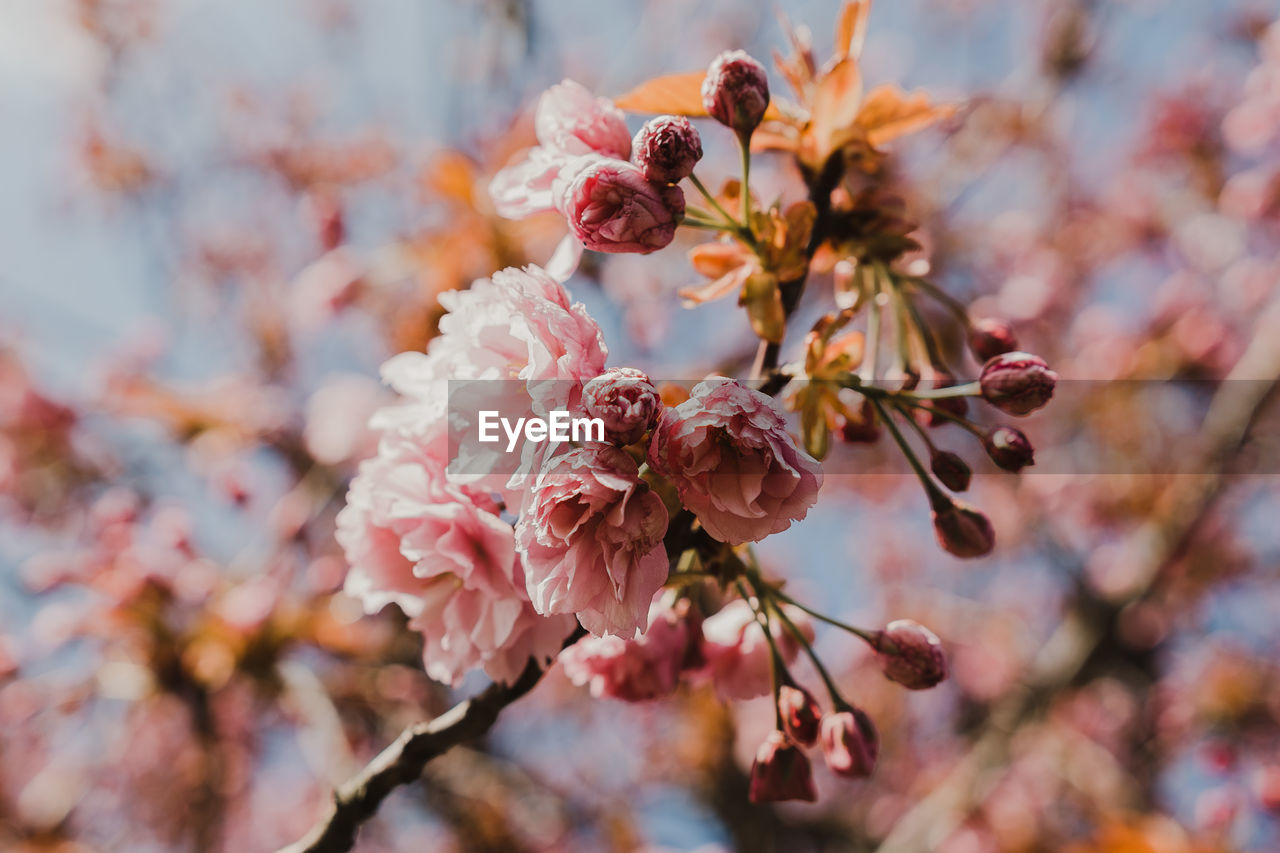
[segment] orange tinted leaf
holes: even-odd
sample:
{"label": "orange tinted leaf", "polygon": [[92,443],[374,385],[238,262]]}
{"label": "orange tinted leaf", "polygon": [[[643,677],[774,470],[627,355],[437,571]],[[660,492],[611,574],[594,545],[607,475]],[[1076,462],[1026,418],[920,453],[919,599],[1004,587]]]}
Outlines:
{"label": "orange tinted leaf", "polygon": [[841,132],[852,125],[859,114],[862,98],[862,83],[857,61],[844,58],[826,73],[818,83],[814,95],[811,112],[811,121],[805,132],[815,164],[824,163],[829,155],[840,147],[837,137],[841,136]]}
{"label": "orange tinted leaf", "polygon": [[701,87],[706,71],[696,71],[661,76],[648,80],[614,100],[616,106],[626,111],[648,113],[665,113],[688,116],[706,116],[707,112],[702,102]]}
{"label": "orange tinted leaf", "polygon": [[776,276],[768,272],[758,271],[747,277],[742,286],[740,303],[747,311],[751,325],[758,337],[774,343],[780,343],[785,333],[786,318]]}
{"label": "orange tinted leaf", "polygon": [[798,139],[779,133],[758,129],[751,137],[750,145],[753,152],[758,152],[770,150],[793,152],[798,149]]}
{"label": "orange tinted leaf", "polygon": [[840,59],[849,57],[858,58],[861,53],[865,39],[870,8],[870,0],[850,0],[842,7],[835,29],[835,58]]}
{"label": "orange tinted leaf", "polygon": [[476,170],[471,160],[459,152],[451,150],[447,150],[440,153],[424,170],[423,182],[427,189],[438,195],[457,201],[470,207],[474,202],[473,190],[476,179]]}
{"label": "orange tinted leaf", "polygon": [[689,253],[689,258],[692,265],[699,273],[709,278],[718,278],[732,271],[749,260],[750,252],[739,243],[709,242],[694,247]]}
{"label": "orange tinted leaf", "polygon": [[899,137],[915,132],[953,114],[955,109],[948,105],[933,106],[924,92],[919,90],[909,94],[903,93],[897,86],[886,84],[873,89],[867,96],[857,117],[857,123],[865,130],[869,144],[879,146]]}
{"label": "orange tinted leaf", "polygon": [[757,267],[753,264],[742,264],[716,279],[703,285],[689,287],[680,290],[678,294],[682,300],[685,307],[694,307],[700,304],[727,296],[741,288],[743,284]]}
{"label": "orange tinted leaf", "polygon": [[812,109],[813,125],[833,130],[843,128],[853,123],[857,117],[862,103],[862,80],[857,60],[845,59],[837,63],[821,80],[815,93]]}
{"label": "orange tinted leaf", "polygon": [[[616,106],[628,112],[681,115],[691,117],[704,117],[708,115],[702,101],[701,88],[705,75],[705,70],[659,76],[647,81],[613,100]],[[763,117],[767,120],[783,118],[782,114],[772,102]]]}

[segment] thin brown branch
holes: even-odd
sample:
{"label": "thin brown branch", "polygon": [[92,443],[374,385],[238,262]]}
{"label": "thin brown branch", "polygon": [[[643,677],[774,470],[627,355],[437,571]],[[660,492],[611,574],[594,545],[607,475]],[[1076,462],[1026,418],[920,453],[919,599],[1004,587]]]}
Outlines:
{"label": "thin brown branch", "polygon": [[[522,674],[511,685],[493,684],[472,699],[465,700],[434,719],[412,725],[358,773],[338,788],[328,811],[301,840],[280,849],[279,853],[343,853],[352,849],[360,826],[374,815],[382,802],[396,787],[418,780],[429,762],[454,747],[484,735],[492,726],[503,709],[532,690],[544,672],[535,660],[530,660]],[[716,544],[701,528],[693,528],[693,515],[686,510],[676,514],[670,524],[664,545],[675,560],[685,549],[694,548],[710,552]],[[579,627],[563,644],[567,648],[587,633]]]}
{"label": "thin brown branch", "polygon": [[494,683],[474,698],[463,701],[434,719],[412,725],[358,773],[337,789],[330,809],[301,840],[281,849],[278,853],[345,853],[353,848],[359,827],[375,813],[382,802],[396,787],[418,780],[428,762],[455,746],[482,736],[490,729],[503,709],[530,691],[543,675],[543,669],[531,659],[522,674],[510,685]]}

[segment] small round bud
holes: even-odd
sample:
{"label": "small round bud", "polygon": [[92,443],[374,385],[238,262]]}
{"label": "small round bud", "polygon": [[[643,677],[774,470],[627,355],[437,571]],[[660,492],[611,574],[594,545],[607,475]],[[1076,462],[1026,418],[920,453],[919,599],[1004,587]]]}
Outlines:
{"label": "small round bud", "polygon": [[632,141],[633,162],[642,169],[648,180],[660,183],[676,183],[690,175],[703,154],[702,146],[698,132],[687,118],[667,115],[651,119],[637,133]]}
{"label": "small round bud", "polygon": [[875,443],[880,437],[881,429],[876,412],[869,400],[864,399],[855,412],[851,413],[851,417],[845,419],[840,429],[840,439],[849,443]]}
{"label": "small round bud", "polygon": [[637,442],[653,427],[661,413],[662,405],[658,390],[644,372],[630,368],[609,368],[602,374],[585,384],[582,394],[583,407],[588,417],[601,419],[604,423],[606,440],[616,445],[623,446]]}
{"label": "small round bud", "polygon": [[969,487],[971,476],[971,470],[961,457],[950,451],[933,450],[931,454],[930,467],[935,477],[947,488],[956,492],[963,492]]}
{"label": "small round bud", "polygon": [[875,766],[878,754],[878,735],[873,723],[864,711],[855,708],[828,715],[822,719],[820,737],[824,758],[829,768],[838,775],[854,778],[865,778],[871,774]]}
{"label": "small round bud", "polygon": [[984,363],[994,357],[1017,350],[1018,346],[1016,337],[1009,323],[995,318],[984,318],[975,321],[971,324],[968,336],[968,344],[975,357]]}
{"label": "small round bud", "polygon": [[770,100],[767,74],[763,65],[742,50],[724,52],[710,64],[701,89],[704,106],[712,117],[747,138],[762,121]]}
{"label": "small round bud", "polygon": [[887,678],[912,690],[929,689],[947,678],[948,671],[946,658],[940,639],[926,627],[911,620],[895,620],[873,636],[873,644],[882,670]]}
{"label": "small round bud", "polygon": [[1011,352],[994,357],[986,362],[979,378],[982,397],[991,404],[1007,413],[1020,416],[1028,414],[1046,404],[1052,396],[1058,376],[1040,357],[1025,352]]}
{"label": "small round bud", "polygon": [[1034,464],[1034,450],[1028,439],[1021,431],[1009,426],[998,426],[984,436],[983,445],[988,455],[997,466],[1005,470],[1016,472],[1023,468]]}
{"label": "small round bud", "polygon": [[985,515],[965,503],[944,498],[935,501],[932,518],[936,536],[941,547],[949,553],[961,558],[971,558],[983,556],[991,552],[994,546],[995,535],[991,524]]}
{"label": "small round bud", "polygon": [[816,800],[816,791],[814,787],[810,762],[801,749],[782,732],[774,730],[758,749],[750,774],[749,799],[752,803],[794,800],[812,802]]}
{"label": "small round bud", "polygon": [[814,697],[805,689],[788,685],[784,685],[779,688],[778,705],[786,734],[799,744],[805,746],[812,746],[818,738],[820,722],[822,716],[821,709]]}

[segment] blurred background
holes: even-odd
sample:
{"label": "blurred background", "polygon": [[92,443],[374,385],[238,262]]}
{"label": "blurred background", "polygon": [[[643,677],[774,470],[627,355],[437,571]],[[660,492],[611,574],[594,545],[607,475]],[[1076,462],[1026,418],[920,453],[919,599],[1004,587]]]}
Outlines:
{"label": "blurred background", "polygon": [[[372,447],[363,422],[388,397],[376,369],[392,353],[425,347],[439,320],[438,294],[508,265],[546,261],[564,230],[558,218],[496,219],[484,191],[491,174],[532,142],[532,106],[541,90],[567,76],[614,96],[657,74],[700,69],[722,49],[744,47],[763,60],[787,44],[779,15],[809,27],[820,58],[828,53],[838,2],[626,0],[0,0],[0,850],[267,851],[302,835],[332,788],[399,732],[484,685],[479,676],[454,692],[425,678],[417,639],[393,610],[369,619],[340,590],[346,567],[331,534],[349,476]],[[769,570],[837,618],[872,627],[903,616],[929,624],[947,643],[954,677],[932,692],[911,695],[884,681],[861,644],[821,629],[817,645],[848,695],[872,713],[883,736],[879,769],[866,783],[819,774],[817,805],[750,806],[744,768],[773,720],[768,699],[727,707],[702,690],[650,705],[591,699],[556,672],[502,718],[490,737],[431,764],[422,783],[397,792],[362,833],[360,851],[1046,851],[1148,853],[1280,850],[1280,530],[1275,476],[1237,457],[1280,371],[1280,4],[1258,0],[887,0],[874,6],[862,70],[869,83],[897,82],[960,108],[945,124],[894,146],[884,179],[918,223],[935,279],[976,313],[1012,319],[1024,347],[1045,357],[1073,389],[1027,422],[1042,472],[976,477],[973,493],[999,534],[994,557],[964,564],[933,547],[926,504],[914,480],[882,469],[879,447],[848,447],[810,518],[760,548]],[[656,256],[589,256],[568,286],[602,324],[614,363],[673,378],[745,368],[755,339],[731,300],[682,310],[674,291],[698,280],[685,255],[691,235]],[[759,195],[798,198],[804,188],[788,161],[764,156],[752,170]],[[719,182],[737,170],[728,134],[707,133],[703,177]],[[1141,390],[1153,381],[1230,379],[1200,384],[1156,408]],[[829,308],[829,281],[815,280],[795,329]],[[1074,470],[1068,452],[1083,441],[1095,461]]]}

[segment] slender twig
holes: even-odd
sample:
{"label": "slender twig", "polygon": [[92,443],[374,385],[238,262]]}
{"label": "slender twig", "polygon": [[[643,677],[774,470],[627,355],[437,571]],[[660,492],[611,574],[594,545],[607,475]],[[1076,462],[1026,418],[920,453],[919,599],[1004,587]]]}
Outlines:
{"label": "slender twig", "polygon": [[[301,840],[281,849],[278,853],[344,853],[353,849],[359,827],[373,816],[384,799],[397,787],[418,780],[428,762],[458,745],[484,735],[492,726],[503,709],[532,690],[544,672],[537,661],[531,659],[521,674],[512,684],[492,684],[477,696],[463,701],[434,719],[412,725],[358,773],[338,788],[327,812]],[[569,645],[585,633],[580,629],[565,642]]]}

